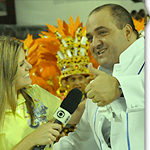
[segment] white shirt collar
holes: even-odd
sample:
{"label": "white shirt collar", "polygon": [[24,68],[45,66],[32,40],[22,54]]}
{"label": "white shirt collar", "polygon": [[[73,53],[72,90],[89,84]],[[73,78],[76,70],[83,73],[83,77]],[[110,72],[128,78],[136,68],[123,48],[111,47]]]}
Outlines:
{"label": "white shirt collar", "polygon": [[123,52],[121,54],[119,58],[119,63],[126,62],[130,63],[128,59],[127,58],[132,55],[135,55],[139,52],[144,48],[144,38],[142,37],[138,39],[133,43]]}

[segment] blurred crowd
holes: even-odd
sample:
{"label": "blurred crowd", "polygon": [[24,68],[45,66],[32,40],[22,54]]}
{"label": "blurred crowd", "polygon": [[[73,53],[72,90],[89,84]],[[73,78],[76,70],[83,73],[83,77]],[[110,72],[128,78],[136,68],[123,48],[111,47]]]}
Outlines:
{"label": "blurred crowd", "polygon": [[144,31],[145,27],[146,26],[149,19],[149,15],[147,14],[146,13],[144,9],[140,9],[139,11],[133,10],[132,10],[130,14],[131,14],[136,30],[140,33],[143,34],[142,32]]}

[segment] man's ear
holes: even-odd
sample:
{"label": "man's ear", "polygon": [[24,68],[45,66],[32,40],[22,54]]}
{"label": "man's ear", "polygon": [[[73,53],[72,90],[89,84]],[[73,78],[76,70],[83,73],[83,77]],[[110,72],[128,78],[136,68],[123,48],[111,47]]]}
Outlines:
{"label": "man's ear", "polygon": [[132,40],[131,39],[131,35],[133,34],[133,30],[131,26],[132,25],[126,24],[125,29],[125,33],[128,41]]}
{"label": "man's ear", "polygon": [[61,83],[63,87],[67,88],[67,81],[64,79],[62,79]]}

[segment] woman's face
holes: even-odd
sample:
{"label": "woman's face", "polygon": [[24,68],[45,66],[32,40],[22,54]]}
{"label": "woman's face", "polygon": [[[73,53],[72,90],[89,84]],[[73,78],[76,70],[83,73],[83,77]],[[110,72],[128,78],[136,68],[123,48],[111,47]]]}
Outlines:
{"label": "woman's face", "polygon": [[19,67],[18,70],[18,74],[15,85],[16,90],[18,90],[31,84],[32,81],[29,75],[29,71],[32,67],[31,64],[28,63],[25,58],[25,54],[23,50],[23,49],[20,51],[18,63]]}
{"label": "woman's face", "polygon": [[86,77],[84,75],[76,74],[77,75],[73,75],[69,77],[68,76],[67,84],[67,86],[68,84],[70,89],[77,88],[83,92],[85,88],[86,82],[87,84]]}

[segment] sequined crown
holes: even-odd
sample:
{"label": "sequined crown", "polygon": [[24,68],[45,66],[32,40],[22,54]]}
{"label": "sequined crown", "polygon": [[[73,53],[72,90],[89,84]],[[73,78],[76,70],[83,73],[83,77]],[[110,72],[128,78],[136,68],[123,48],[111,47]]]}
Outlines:
{"label": "sequined crown", "polygon": [[84,28],[80,27],[79,27],[76,32],[75,34],[75,38],[68,36],[64,38],[57,30],[55,33],[55,34],[57,38],[60,42],[60,49],[57,53],[56,55],[58,62],[57,60],[57,64],[61,72],[60,80],[71,75],[78,74],[90,74],[90,73],[87,67],[90,61],[88,54],[89,44],[85,35],[86,35],[85,30],[83,33],[82,30]]}

